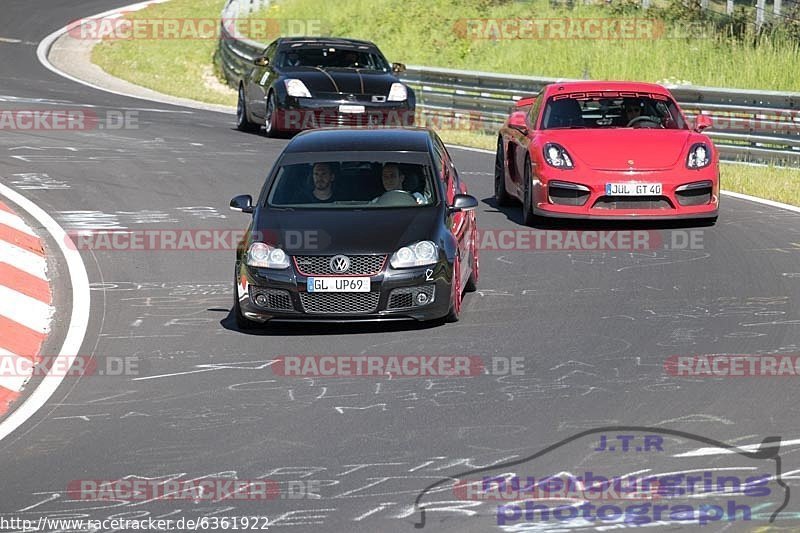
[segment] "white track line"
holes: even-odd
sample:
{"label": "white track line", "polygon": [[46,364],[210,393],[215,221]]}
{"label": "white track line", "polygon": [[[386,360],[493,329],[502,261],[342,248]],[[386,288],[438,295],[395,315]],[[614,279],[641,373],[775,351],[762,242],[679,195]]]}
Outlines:
{"label": "white track line", "polygon": [[[795,206],[779,202],[730,191],[724,190],[720,191],[724,195],[739,199],[753,202],[798,213],[800,213],[800,207]],[[456,149],[480,153],[495,154],[495,151],[458,145],[454,145],[448,144],[447,146]],[[752,166],[752,164],[746,163],[741,163],[725,161],[724,164],[739,164]]]}
{"label": "white track line", "polygon": [[[25,211],[47,230],[58,247],[66,263],[72,288],[72,306],[66,336],[53,367],[58,368],[70,368],[80,349],[88,327],[90,312],[90,295],[88,275],[84,264],[78,251],[67,246],[68,236],[55,220],[41,208],[20,194],[0,183],[0,195],[4,196]],[[0,423],[0,442],[34,415],[49,399],[55,392],[65,377],[65,372],[60,375],[48,374],[26,400],[16,407],[7,418]]]}

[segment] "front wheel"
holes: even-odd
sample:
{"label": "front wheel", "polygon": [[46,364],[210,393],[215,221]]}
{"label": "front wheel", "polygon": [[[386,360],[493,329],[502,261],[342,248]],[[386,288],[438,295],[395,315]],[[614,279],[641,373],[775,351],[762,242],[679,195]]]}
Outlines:
{"label": "front wheel", "polygon": [[237,119],[236,126],[239,131],[248,132],[258,132],[259,126],[248,119],[247,112],[245,95],[243,87],[241,85],[238,92],[237,111]]}
{"label": "front wheel", "polygon": [[471,247],[471,253],[472,267],[471,272],[466,284],[465,290],[468,292],[475,292],[477,289],[477,285],[479,278],[479,255],[477,241],[477,236],[473,239]]}
{"label": "front wheel", "polygon": [[535,223],[537,218],[533,212],[532,183],[531,167],[530,160],[526,158],[525,162],[524,177],[523,214],[523,223],[528,226],[533,226]]}
{"label": "front wheel", "polygon": [[512,200],[511,196],[507,193],[505,185],[505,162],[503,144],[502,139],[498,139],[495,161],[494,174],[494,194],[495,200],[498,206],[507,206],[511,204]]}
{"label": "front wheel", "polygon": [[451,303],[449,312],[445,321],[453,323],[459,321],[462,307],[462,299],[460,265],[460,260],[458,256],[456,256],[453,266],[452,286],[451,295]]}
{"label": "front wheel", "polygon": [[265,132],[268,137],[275,137],[278,135],[277,118],[277,103],[275,93],[271,92],[268,97],[267,104],[265,124]]}

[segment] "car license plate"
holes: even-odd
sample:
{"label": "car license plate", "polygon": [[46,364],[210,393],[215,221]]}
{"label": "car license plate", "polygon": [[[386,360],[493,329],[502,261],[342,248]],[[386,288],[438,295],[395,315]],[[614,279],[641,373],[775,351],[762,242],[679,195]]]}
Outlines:
{"label": "car license plate", "polygon": [[315,292],[370,292],[371,286],[370,277],[309,277],[307,280],[307,289],[308,293]]}
{"label": "car license plate", "polygon": [[343,104],[339,106],[339,113],[365,113],[365,106],[361,105],[349,105]]}
{"label": "car license plate", "polygon": [[662,195],[662,183],[607,183],[605,186],[605,194],[608,196],[645,196]]}

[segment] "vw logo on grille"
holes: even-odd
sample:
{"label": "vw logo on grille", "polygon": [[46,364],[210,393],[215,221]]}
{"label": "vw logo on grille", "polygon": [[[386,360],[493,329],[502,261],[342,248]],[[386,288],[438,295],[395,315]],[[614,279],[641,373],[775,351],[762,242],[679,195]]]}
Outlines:
{"label": "vw logo on grille", "polygon": [[331,271],[338,273],[343,273],[347,272],[350,268],[350,260],[347,256],[341,255],[337,255],[331,259],[329,264]]}

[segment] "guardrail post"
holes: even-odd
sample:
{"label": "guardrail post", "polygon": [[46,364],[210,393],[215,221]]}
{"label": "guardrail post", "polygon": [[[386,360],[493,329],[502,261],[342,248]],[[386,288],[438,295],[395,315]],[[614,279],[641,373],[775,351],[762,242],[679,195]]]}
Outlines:
{"label": "guardrail post", "polygon": [[756,30],[760,31],[762,26],[764,22],[765,10],[765,0],[757,0],[756,7]]}

